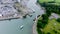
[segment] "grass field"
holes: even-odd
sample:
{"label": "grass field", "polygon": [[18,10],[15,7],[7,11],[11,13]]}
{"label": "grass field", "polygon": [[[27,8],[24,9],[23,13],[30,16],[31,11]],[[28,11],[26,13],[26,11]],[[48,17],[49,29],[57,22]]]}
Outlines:
{"label": "grass field", "polygon": [[54,34],[60,34],[60,23],[59,23],[54,19],[50,20],[48,20],[48,23],[43,30],[44,33],[47,34],[47,33]]}
{"label": "grass field", "polygon": [[52,0],[39,0],[40,3],[47,2],[54,1]]}
{"label": "grass field", "polygon": [[60,2],[60,0],[39,0],[40,3],[47,2],[55,1],[56,2]]}
{"label": "grass field", "polygon": [[60,5],[60,0],[37,0],[40,2],[38,3],[49,2],[54,2],[52,1],[56,2],[52,4],[59,5]]}

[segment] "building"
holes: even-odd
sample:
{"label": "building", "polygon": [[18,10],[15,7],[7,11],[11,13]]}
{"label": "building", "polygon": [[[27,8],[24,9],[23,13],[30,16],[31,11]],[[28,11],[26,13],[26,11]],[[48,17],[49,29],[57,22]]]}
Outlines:
{"label": "building", "polygon": [[53,18],[58,19],[60,16],[58,14],[52,13],[50,17],[48,18],[51,19]]}

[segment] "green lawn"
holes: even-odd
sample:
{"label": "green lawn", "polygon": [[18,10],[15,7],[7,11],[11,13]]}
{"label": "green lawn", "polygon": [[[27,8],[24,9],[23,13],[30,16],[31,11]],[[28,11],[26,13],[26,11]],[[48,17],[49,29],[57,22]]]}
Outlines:
{"label": "green lawn", "polygon": [[55,1],[56,2],[60,2],[60,0],[39,0],[40,3],[47,2]]}
{"label": "green lawn", "polygon": [[47,33],[54,34],[60,34],[60,23],[59,23],[54,19],[50,20],[48,20],[48,23],[43,30],[44,33],[47,34]]}
{"label": "green lawn", "polygon": [[39,0],[40,3],[47,2],[54,1],[52,0]]}
{"label": "green lawn", "polygon": [[[46,2],[51,2],[55,0],[39,0],[38,0],[40,4],[41,3]],[[59,5],[60,5],[60,0],[56,0],[54,1],[56,2],[52,4]]]}

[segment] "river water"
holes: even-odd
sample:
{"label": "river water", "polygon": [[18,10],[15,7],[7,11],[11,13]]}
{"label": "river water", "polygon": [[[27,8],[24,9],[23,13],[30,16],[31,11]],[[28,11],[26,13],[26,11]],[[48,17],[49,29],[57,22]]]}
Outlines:
{"label": "river water", "polygon": [[[44,13],[42,9],[35,4],[36,1],[34,0],[30,0],[28,4],[27,3],[27,7],[28,7],[34,10],[36,12],[32,14],[34,16],[31,17],[27,16],[27,18],[23,19],[15,19],[8,21],[10,20],[0,21],[0,34],[32,34],[32,27],[34,22],[33,19],[38,15],[40,15]],[[20,25],[21,26],[24,25],[23,30],[20,29]]]}

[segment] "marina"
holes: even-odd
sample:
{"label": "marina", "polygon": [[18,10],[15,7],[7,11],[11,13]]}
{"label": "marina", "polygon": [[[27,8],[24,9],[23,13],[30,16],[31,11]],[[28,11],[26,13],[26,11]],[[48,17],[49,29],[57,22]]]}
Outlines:
{"label": "marina", "polygon": [[[39,7],[34,3],[38,0],[29,0],[28,4],[26,5],[25,6],[33,10],[35,13],[31,13],[32,17],[26,16],[26,18],[24,19],[21,18],[17,19],[13,19],[10,21],[8,20],[0,21],[0,34],[33,34],[32,29],[34,23],[33,19],[37,18],[36,17],[36,16],[44,14],[44,10],[41,9],[41,7]],[[23,24],[23,28],[22,26]],[[22,27],[22,31],[21,29]],[[36,10],[36,8],[37,8],[37,9]]]}

